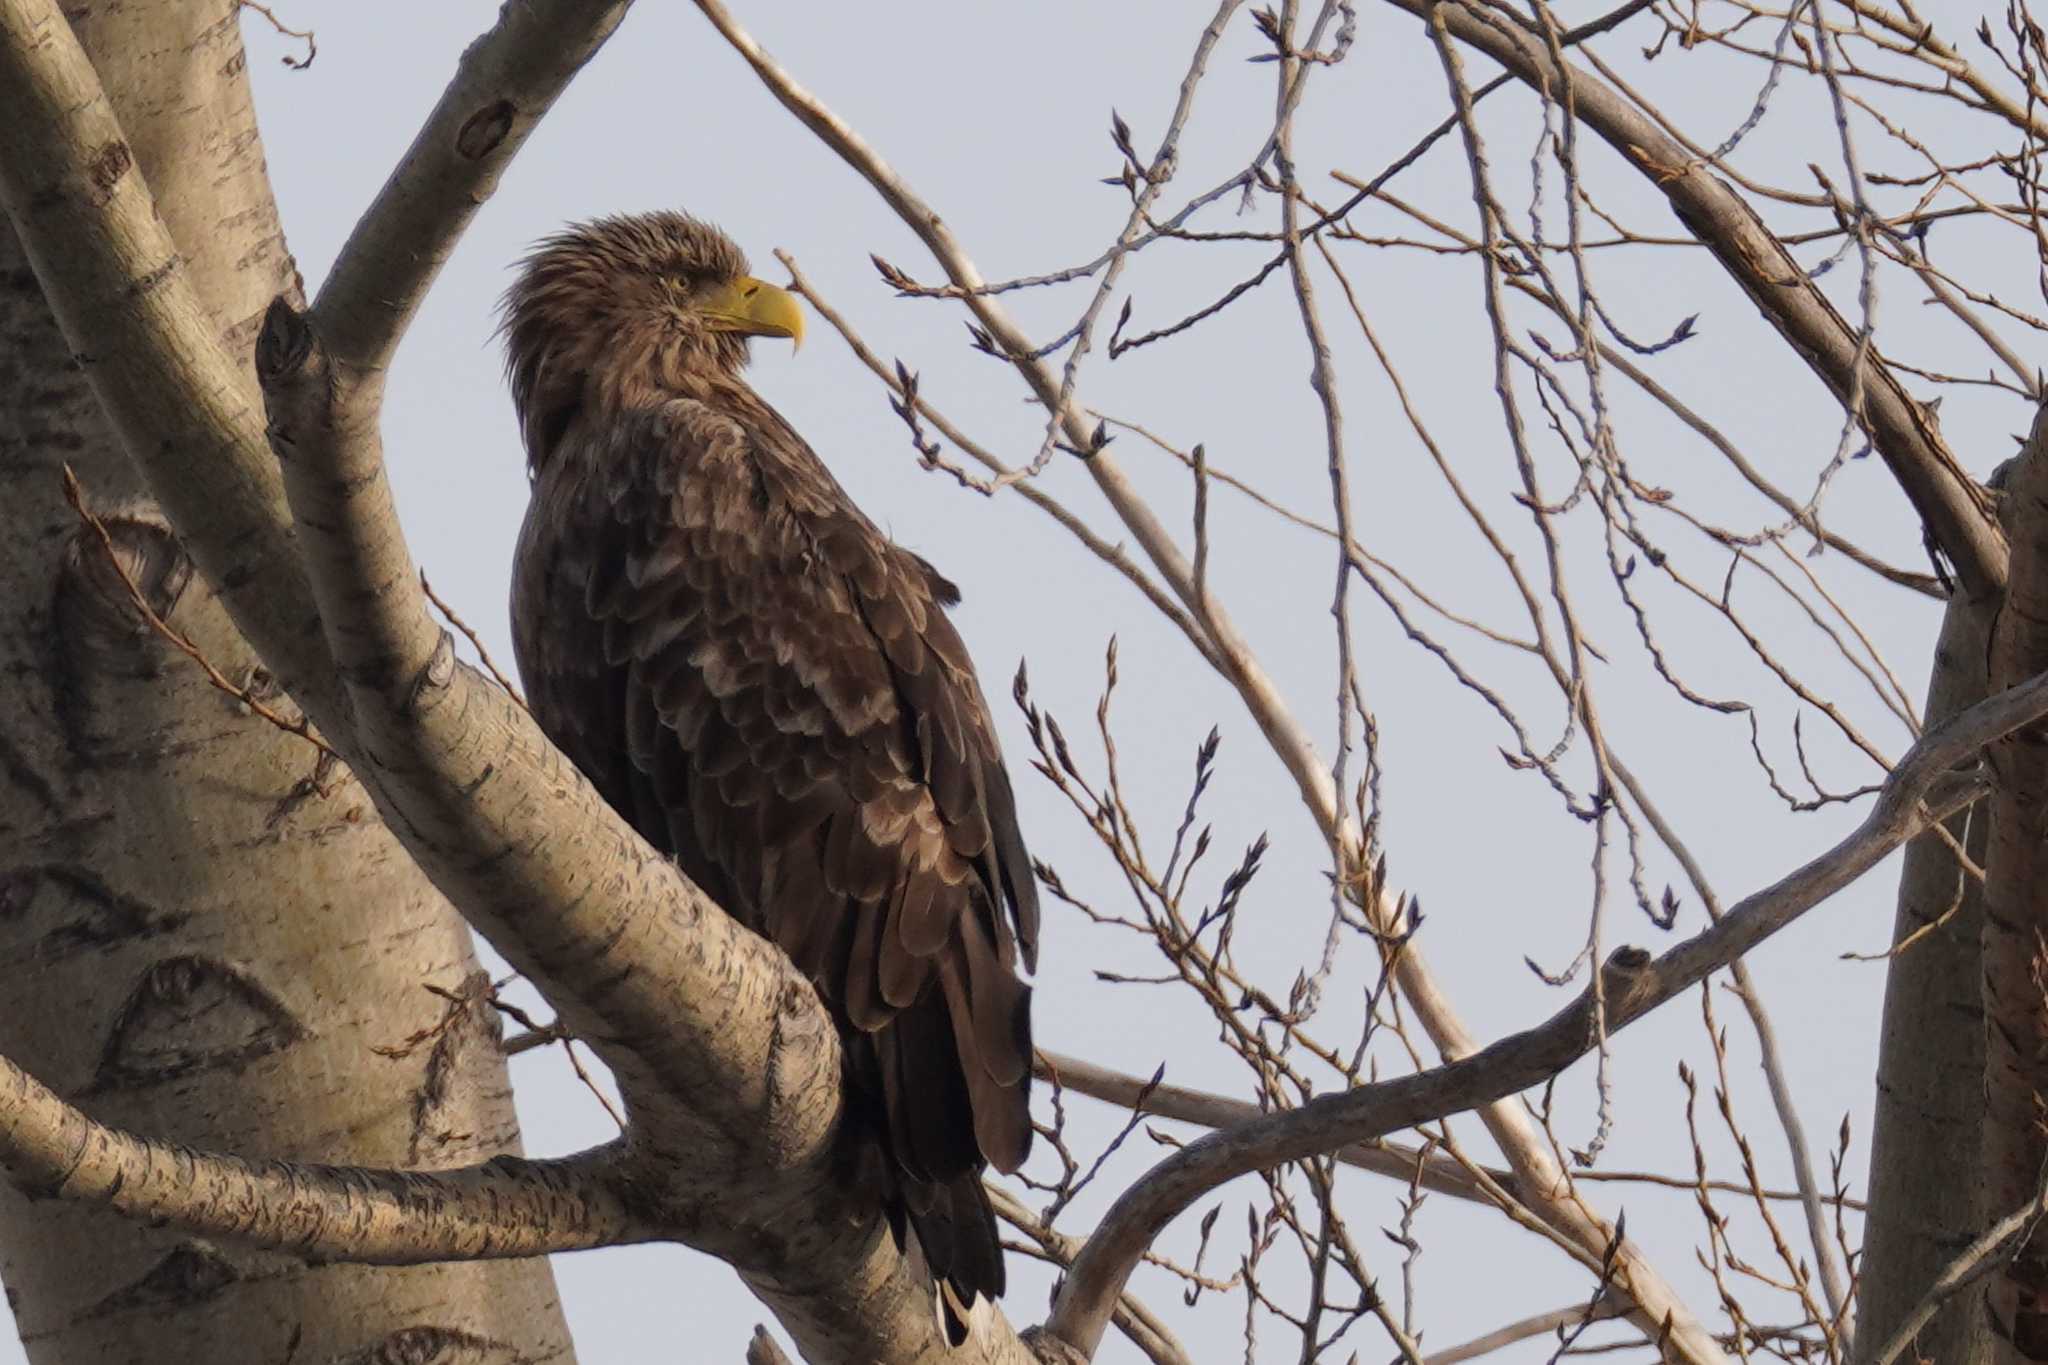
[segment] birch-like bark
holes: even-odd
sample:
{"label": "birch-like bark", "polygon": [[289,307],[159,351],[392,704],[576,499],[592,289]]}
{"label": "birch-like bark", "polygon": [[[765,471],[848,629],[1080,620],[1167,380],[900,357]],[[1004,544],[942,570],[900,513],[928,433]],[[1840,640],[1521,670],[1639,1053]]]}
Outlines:
{"label": "birch-like bark", "polygon": [[[496,1022],[480,999],[456,1009],[423,986],[460,990],[478,971],[466,929],[373,817],[361,788],[330,772],[324,797],[309,788],[317,753],[215,690],[195,665],[139,621],[102,548],[64,501],[59,474],[70,463],[152,604],[233,680],[269,689],[257,660],[165,525],[111,431],[57,326],[13,230],[0,225],[0,643],[0,998],[0,1050],[98,1118],[157,1137],[269,1157],[425,1169],[469,1165],[519,1148]],[[569,1359],[568,1341],[544,1260],[391,1269],[324,1264],[137,1224],[0,1185],[0,1271],[32,1361],[328,1360],[470,1350],[536,1361]],[[98,67],[127,136],[97,150],[95,176],[145,175],[198,294],[230,352],[244,357],[271,296],[297,287],[264,172],[233,0],[142,0],[80,11],[76,30]]]}
{"label": "birch-like bark", "polygon": [[[392,592],[380,576],[398,554],[386,506],[322,529],[317,555],[296,543],[244,348],[225,352],[139,175],[101,154],[124,136],[50,0],[0,0],[0,196],[16,219],[71,350],[92,354],[91,387],[234,620],[363,780],[363,793],[416,861],[609,1064],[628,1103],[631,1215],[648,1234],[702,1248],[735,1265],[812,1360],[1018,1362],[1031,1358],[999,1313],[984,1314],[969,1349],[950,1351],[937,1326],[929,1283],[891,1242],[873,1190],[847,1185],[835,1137],[841,1105],[838,1036],[815,993],[778,950],[734,923],[611,812],[503,690],[455,662],[444,635],[420,631],[417,589]],[[336,494],[333,471],[378,469],[373,406],[289,391],[295,381],[279,370],[270,396],[289,427],[278,444],[314,462],[295,476],[294,498],[308,508]],[[448,103],[488,98],[475,81],[491,51],[533,48],[551,32],[609,27],[618,6],[539,0],[509,8],[473,49],[421,135],[480,126]],[[497,67],[526,124],[547,106],[546,59]],[[381,196],[351,241],[378,240],[386,213],[411,214],[418,201]],[[380,667],[342,679],[330,641],[383,653]],[[510,135],[471,144],[480,167],[516,146]],[[460,221],[421,231],[445,246]]]}

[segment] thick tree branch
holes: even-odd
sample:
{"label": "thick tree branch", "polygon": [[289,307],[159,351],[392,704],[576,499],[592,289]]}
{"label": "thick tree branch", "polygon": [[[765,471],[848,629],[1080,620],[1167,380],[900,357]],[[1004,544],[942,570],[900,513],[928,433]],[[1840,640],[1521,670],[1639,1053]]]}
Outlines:
{"label": "thick tree branch", "polygon": [[445,652],[440,668],[452,682],[452,646],[432,617],[401,530],[383,459],[380,432],[380,377],[334,359],[307,318],[281,297],[272,302],[257,342],[255,363],[268,414],[267,438],[279,461],[315,603],[354,715],[353,739],[379,770],[391,768],[412,739],[411,695]]}
{"label": "thick tree branch", "polygon": [[[837,1033],[812,989],[781,952],[733,922],[631,831],[503,692],[456,663],[446,638],[430,624],[391,516],[375,429],[374,380],[338,371],[307,331],[295,343],[281,319],[270,351],[273,409],[307,565],[295,562],[281,486],[244,372],[224,354],[184,282],[84,56],[49,0],[0,0],[0,188],[74,349],[89,358],[97,394],[203,570],[222,590],[237,623],[356,771],[386,820],[435,883],[614,1070],[634,1117],[635,1193],[662,1234],[730,1260],[773,1307],[808,1355],[897,1362],[945,1356],[926,1285],[891,1244],[870,1191],[844,1188],[832,1159],[841,1099]],[[1028,1359],[1000,1314],[990,1313],[969,1360]],[[403,322],[403,310],[356,326],[380,348]],[[518,5],[613,21],[616,5]],[[527,42],[560,28],[509,28]],[[488,188],[482,171],[464,193]]]}
{"label": "thick tree branch", "polygon": [[[1146,1079],[1063,1054],[1040,1051],[1035,1054],[1034,1075],[1068,1091],[1137,1112],[1219,1129],[1254,1120],[1267,1112],[1249,1101],[1169,1084],[1152,1085]],[[1448,1155],[1390,1141],[1350,1144],[1327,1154],[1339,1163],[1465,1201],[1494,1205],[1499,1197],[1487,1188],[1494,1185],[1519,1201],[1524,1197],[1519,1176],[1509,1170],[1479,1166],[1477,1174]],[[1580,1170],[1573,1177],[1577,1182],[1651,1184],[1684,1191],[1696,1191],[1698,1179],[1629,1171]],[[1709,1180],[1708,1190],[1752,1196],[1754,1188],[1746,1183]],[[1805,1196],[1798,1189],[1766,1189],[1765,1197],[1774,1201],[1801,1202]],[[1863,1210],[1861,1202],[1843,1201],[1847,1207]]]}
{"label": "thick tree branch", "polygon": [[[1321,1154],[1504,1098],[1546,1082],[1593,1049],[1598,1041],[1591,990],[1545,1023],[1430,1071],[1333,1094],[1199,1139],[1158,1165],[1117,1200],[1076,1262],[1046,1330],[1085,1353],[1099,1343],[1113,1299],[1143,1251],[1173,1218],[1208,1191],[1238,1175]],[[1639,949],[1620,949],[1603,968],[1608,1036],[1730,963],[1859,877],[1906,839],[1985,794],[1990,780],[1978,769],[1956,770],[1993,741],[2048,714],[2048,672],[1975,706],[1926,735],[1901,758],[1860,827],[1827,852],[1731,908],[1724,918],[1656,959]]]}
{"label": "thick tree branch", "polygon": [[1499,11],[1434,0],[1387,0],[1427,23],[1440,21],[1453,37],[1485,54],[1529,85],[1557,97],[1568,87],[1575,115],[1649,179],[1689,230],[1708,249],[1797,353],[1845,404],[1860,395],[1861,418],[1874,444],[1964,584],[1973,593],[2004,585],[2008,553],[1987,496],[1950,451],[1930,411],[1906,392],[1888,365],[1870,348],[1741,196],[1611,87],[1577,66],[1556,62],[1542,34]]}
{"label": "thick tree branch", "polygon": [[496,25],[467,48],[452,79],[411,145],[351,233],[321,289],[314,308],[323,338],[336,356],[359,372],[382,373],[423,298],[476,211],[494,193],[502,173],[571,80],[616,30],[632,0],[581,0],[577,3],[504,4]]}
{"label": "thick tree branch", "polygon": [[0,1165],[31,1195],[59,1197],[142,1221],[171,1223],[197,1233],[238,1240],[315,1259],[394,1265],[530,1256],[644,1241],[654,1234],[628,1211],[616,1188],[625,1148],[619,1142],[564,1159],[538,1161],[504,1157],[466,1168],[430,1172],[368,1169],[245,1159],[154,1141],[99,1124],[6,1059],[0,1057]]}
{"label": "thick tree branch", "polygon": [[[1168,1084],[1150,1085],[1146,1080],[1071,1056],[1038,1051],[1033,1072],[1040,1078],[1071,1091],[1128,1109],[1216,1129],[1228,1128],[1260,1117],[1264,1111],[1251,1102]],[[1393,1143],[1350,1144],[1329,1154],[1343,1164],[1405,1182],[1415,1180],[1425,1189],[1476,1202],[1492,1203],[1479,1181],[1448,1157]],[[1505,1188],[1513,1189],[1517,1179],[1511,1172],[1499,1171],[1488,1174]]]}
{"label": "thick tree branch", "polygon": [[295,553],[280,480],[261,440],[259,398],[244,366],[226,352],[154,204],[92,66],[54,0],[0,0],[0,195],[63,332],[123,444],[135,457],[205,575],[228,600],[239,626],[308,712],[329,720],[338,714],[339,691]]}

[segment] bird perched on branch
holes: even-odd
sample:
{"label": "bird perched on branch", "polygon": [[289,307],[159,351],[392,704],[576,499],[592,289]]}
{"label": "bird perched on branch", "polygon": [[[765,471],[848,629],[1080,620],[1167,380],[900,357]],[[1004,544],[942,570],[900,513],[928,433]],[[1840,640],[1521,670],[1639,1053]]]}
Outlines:
{"label": "bird perched on branch", "polygon": [[900,1241],[908,1224],[949,1303],[947,1322],[956,1339],[973,1298],[1000,1295],[1005,1274],[982,1169],[1016,1170],[1031,1145],[1029,993],[1016,964],[1036,965],[1036,888],[990,716],[962,641],[945,614],[959,592],[926,561],[892,542],[857,508],[807,443],[741,379],[751,336],[802,339],[802,313],[791,294],[751,277],[742,252],[714,226],[671,212],[576,225],[539,245],[505,299],[508,368],[533,482],[511,595],[515,648],[535,718],[619,812],[726,910],[785,950],[828,1005],[845,1039],[848,1140],[881,1158],[883,1206]]}

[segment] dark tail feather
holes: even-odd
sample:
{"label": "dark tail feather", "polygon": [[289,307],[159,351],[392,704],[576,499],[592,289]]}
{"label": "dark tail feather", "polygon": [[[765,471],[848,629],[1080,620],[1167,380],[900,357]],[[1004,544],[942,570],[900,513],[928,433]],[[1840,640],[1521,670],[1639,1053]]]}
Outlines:
{"label": "dark tail feather", "polygon": [[[981,1181],[982,1164],[962,1120],[968,1098],[950,1053],[919,1069],[921,1027],[935,1030],[944,1043],[950,1016],[942,999],[931,997],[899,1015],[893,1028],[874,1034],[854,1032],[847,1038],[848,1092],[858,1106],[854,1118],[874,1136],[858,1143],[852,1179],[878,1182],[887,1219],[898,1246],[920,1263],[934,1285],[937,1320],[954,1347],[965,1341],[975,1299],[995,1300],[1005,1289],[1005,1271],[994,1212]],[[923,1111],[925,1105],[937,1105],[937,1114]]]}
{"label": "dark tail feather", "polygon": [[932,1199],[928,1211],[910,1207],[908,1221],[918,1241],[936,1287],[941,1320],[951,1345],[959,1346],[967,1337],[969,1311],[977,1298],[993,1301],[1004,1292],[1006,1278],[994,1212],[977,1172],[967,1172],[947,1184],[928,1186]]}

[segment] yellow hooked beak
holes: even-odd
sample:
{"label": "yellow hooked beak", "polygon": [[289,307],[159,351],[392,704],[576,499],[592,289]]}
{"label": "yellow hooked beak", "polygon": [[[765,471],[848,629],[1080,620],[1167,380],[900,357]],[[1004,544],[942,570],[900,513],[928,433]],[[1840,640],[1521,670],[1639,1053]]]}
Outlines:
{"label": "yellow hooked beak", "polygon": [[790,292],[752,277],[743,277],[727,284],[719,285],[698,299],[698,311],[709,329],[791,339],[794,350],[800,348],[804,330],[803,312],[797,298]]}

